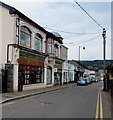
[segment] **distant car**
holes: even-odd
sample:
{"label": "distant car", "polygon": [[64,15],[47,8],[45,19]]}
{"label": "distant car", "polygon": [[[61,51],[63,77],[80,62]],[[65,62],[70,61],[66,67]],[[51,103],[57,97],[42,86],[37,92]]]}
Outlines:
{"label": "distant car", "polygon": [[89,77],[85,77],[87,78],[84,78],[88,84],[91,84],[91,78]]}
{"label": "distant car", "polygon": [[99,81],[95,78],[91,78],[91,82],[97,82]]}
{"label": "distant car", "polygon": [[77,82],[77,85],[87,85],[87,83],[84,78],[80,78]]}
{"label": "distant car", "polygon": [[91,80],[87,78],[84,78],[84,80],[85,80],[87,84],[91,84]]}

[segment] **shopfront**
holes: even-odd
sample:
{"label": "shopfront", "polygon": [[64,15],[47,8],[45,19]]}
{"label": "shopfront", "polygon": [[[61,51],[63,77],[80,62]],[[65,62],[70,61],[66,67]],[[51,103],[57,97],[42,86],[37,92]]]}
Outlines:
{"label": "shopfront", "polygon": [[62,66],[63,60],[56,59],[55,61],[54,70],[54,82],[55,84],[59,84],[62,85]]}
{"label": "shopfront", "polygon": [[19,70],[18,75],[18,90],[21,91],[23,90],[23,86],[29,86],[29,89],[31,84],[33,85],[34,84],[44,83],[44,57],[40,57],[37,55],[32,54],[27,52],[20,51],[20,57],[18,61],[19,65],[19,69],[17,70]]}
{"label": "shopfront", "polygon": [[51,67],[47,67],[47,84],[52,84],[52,68]]}

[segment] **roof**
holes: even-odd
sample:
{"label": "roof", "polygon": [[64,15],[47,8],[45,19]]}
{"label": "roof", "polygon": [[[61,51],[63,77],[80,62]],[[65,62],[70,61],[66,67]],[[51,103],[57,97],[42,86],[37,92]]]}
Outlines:
{"label": "roof", "polygon": [[47,34],[47,38],[51,37],[58,41],[59,43],[63,44],[63,41],[59,38],[57,37],[53,34],[49,32]]}
{"label": "roof", "polygon": [[10,14],[16,14],[21,18],[30,23],[35,27],[47,34],[49,37],[52,37],[56,40],[61,43],[64,43],[62,41],[53,34],[47,31],[42,27],[32,20],[22,13],[13,7],[10,6],[0,1],[0,6],[2,6],[8,9]]}
{"label": "roof", "polygon": [[92,70],[97,71],[93,68],[89,68],[89,67],[82,64],[78,61],[74,60],[69,60],[70,63],[75,64],[76,63],[80,66],[84,68],[90,70]]}
{"label": "roof", "polygon": [[52,34],[53,34],[57,37],[62,38],[60,34],[57,32],[52,32]]}

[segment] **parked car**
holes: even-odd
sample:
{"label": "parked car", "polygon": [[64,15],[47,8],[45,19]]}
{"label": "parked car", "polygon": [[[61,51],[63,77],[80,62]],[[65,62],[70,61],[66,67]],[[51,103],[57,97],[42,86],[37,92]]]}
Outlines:
{"label": "parked car", "polygon": [[99,81],[95,78],[91,78],[91,82],[97,82]]}
{"label": "parked car", "polygon": [[84,80],[85,80],[87,84],[91,84],[91,80],[88,78],[84,78]]}
{"label": "parked car", "polygon": [[91,78],[90,77],[86,77],[85,79],[88,84],[91,84]]}
{"label": "parked car", "polygon": [[87,83],[84,78],[80,78],[77,82],[77,85],[87,85]]}

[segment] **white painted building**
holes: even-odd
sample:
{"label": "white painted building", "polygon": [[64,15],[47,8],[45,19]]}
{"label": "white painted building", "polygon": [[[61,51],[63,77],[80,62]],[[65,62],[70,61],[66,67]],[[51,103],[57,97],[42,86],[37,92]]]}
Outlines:
{"label": "white painted building", "polygon": [[74,65],[67,62],[64,62],[63,67],[63,83],[74,82],[74,68],[75,66]]}
{"label": "white painted building", "polygon": [[68,62],[64,62],[63,65],[63,83],[68,83],[68,79],[69,81],[68,76],[69,75],[68,72],[69,72],[68,69]]}
{"label": "white painted building", "polygon": [[72,82],[73,81],[74,83],[74,65],[69,63],[68,66],[69,73],[68,74],[68,82]]}
{"label": "white painted building", "polygon": [[35,89],[44,87],[48,86],[52,86],[56,83],[60,82],[61,85],[63,80],[62,73],[62,66],[63,62],[67,59],[67,47],[65,51],[64,52],[63,40],[62,42],[63,39],[60,34],[51,33],[47,31],[39,25],[23,14],[16,9],[1,2],[0,3],[0,26],[2,26],[0,29],[0,69],[4,69],[6,71],[7,75],[5,75],[7,81],[3,80],[4,86],[5,84],[7,88],[6,88],[8,92],[13,91],[15,92],[25,90]]}

